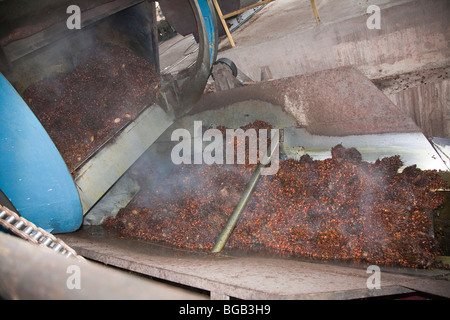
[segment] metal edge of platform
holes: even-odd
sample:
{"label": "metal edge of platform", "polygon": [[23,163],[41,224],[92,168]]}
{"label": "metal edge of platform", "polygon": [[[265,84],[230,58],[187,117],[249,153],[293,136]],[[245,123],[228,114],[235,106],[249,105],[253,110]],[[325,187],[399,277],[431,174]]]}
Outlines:
{"label": "metal edge of platform", "polygon": [[83,210],[83,214],[86,214],[92,207],[105,193],[159,136],[172,124],[173,120],[157,105],[153,105],[142,112],[140,116],[123,130],[121,133],[91,158],[79,169],[74,180],[78,190],[82,204]]}
{"label": "metal edge of platform", "polygon": [[126,240],[116,239],[109,243],[107,239],[100,237],[90,237],[85,234],[62,234],[64,240],[85,257],[108,265],[128,270],[156,278],[198,289],[209,291],[212,299],[229,299],[230,297],[248,300],[327,300],[360,299],[413,293],[419,291],[450,299],[450,282],[442,279],[449,271],[441,270],[419,272],[411,275],[396,273],[388,268],[382,272],[381,289],[368,289],[366,281],[370,275],[363,267],[359,268],[320,263],[283,259],[263,258],[259,257],[215,256],[184,253],[183,256],[178,256],[174,248],[172,254],[152,253],[151,244],[145,245],[135,250],[126,249]]}
{"label": "metal edge of platform", "polygon": [[59,300],[63,299],[72,300],[131,300],[203,300],[209,298],[204,294],[178,286],[175,286],[120,270],[104,266],[94,262],[65,256],[43,246],[39,246],[9,234],[0,232],[0,299],[18,299]]}

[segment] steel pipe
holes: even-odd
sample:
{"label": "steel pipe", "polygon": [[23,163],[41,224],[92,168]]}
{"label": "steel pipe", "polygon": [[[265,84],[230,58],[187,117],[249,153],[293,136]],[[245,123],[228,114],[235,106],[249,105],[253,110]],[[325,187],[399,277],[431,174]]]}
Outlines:
{"label": "steel pipe", "polygon": [[246,205],[260,177],[263,166],[260,162],[257,167],[250,180],[239,202],[235,208],[228,221],[218,238],[218,239],[212,249],[211,253],[217,253],[221,251],[225,245],[234,229],[240,217],[242,212]]}
{"label": "steel pipe", "polygon": [[261,175],[262,170],[266,164],[267,164],[271,161],[277,161],[279,160],[272,157],[279,155],[275,154],[275,150],[278,150],[280,137],[278,129],[272,136],[271,146],[269,152],[265,153],[261,158],[259,163],[250,180],[239,202],[235,208],[228,221],[218,238],[218,239],[212,249],[211,253],[217,253],[221,251],[225,245],[234,229],[250,197],[254,190]]}

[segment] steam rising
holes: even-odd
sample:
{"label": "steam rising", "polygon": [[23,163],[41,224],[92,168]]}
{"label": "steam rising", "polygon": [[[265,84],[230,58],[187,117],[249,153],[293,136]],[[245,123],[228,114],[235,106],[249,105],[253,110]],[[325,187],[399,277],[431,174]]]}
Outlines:
{"label": "steam rising", "polygon": [[[398,173],[402,163],[398,156],[381,159],[373,163],[364,162],[356,149],[338,145],[332,149],[332,158],[316,162],[306,154],[298,161],[292,159],[280,161],[280,169],[276,175],[262,177],[253,194],[225,248],[290,256],[329,260],[362,261],[378,264],[393,264],[414,267],[425,267],[436,265],[435,257],[439,252],[432,234],[430,211],[442,204],[444,198],[430,189],[442,187],[444,183],[435,172],[425,172],[411,166]],[[156,169],[162,162],[146,159],[139,163],[132,171],[140,179],[141,191],[128,207],[120,211],[116,218],[107,220],[104,225],[126,237],[136,238],[164,243],[176,247],[209,251],[212,247],[238,201],[255,168],[251,165],[184,165],[174,166],[160,174]]]}

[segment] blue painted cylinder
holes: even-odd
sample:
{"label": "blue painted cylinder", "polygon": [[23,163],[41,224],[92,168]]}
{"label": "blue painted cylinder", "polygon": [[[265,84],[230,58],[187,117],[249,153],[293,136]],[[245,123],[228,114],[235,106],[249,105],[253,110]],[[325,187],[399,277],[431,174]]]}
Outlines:
{"label": "blue painted cylinder", "polygon": [[54,233],[61,233],[74,231],[81,226],[83,214],[80,200],[75,184],[61,155],[37,118],[10,83],[0,73],[0,188],[22,216],[47,231]]}
{"label": "blue painted cylinder", "polygon": [[207,34],[210,57],[210,61],[211,67],[216,60],[217,52],[217,41],[218,37],[217,34],[217,30],[215,20],[216,19],[213,5],[210,0],[197,0],[200,9],[202,14]]}

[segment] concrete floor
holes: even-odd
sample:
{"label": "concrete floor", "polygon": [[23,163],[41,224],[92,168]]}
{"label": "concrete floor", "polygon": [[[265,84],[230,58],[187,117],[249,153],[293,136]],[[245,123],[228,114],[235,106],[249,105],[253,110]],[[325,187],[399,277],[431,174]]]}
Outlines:
{"label": "concrete floor", "polygon": [[[221,40],[219,57],[227,57],[233,60],[241,70],[257,82],[261,79],[261,67],[270,67],[273,78],[279,78],[343,66],[355,65],[371,79],[407,73],[422,69],[450,66],[449,29],[450,4],[449,0],[316,0],[322,24],[316,25],[310,0],[277,0],[267,5],[232,34],[237,46],[231,49],[227,38]],[[191,36],[173,38],[161,44],[161,68],[165,73],[180,70],[190,65],[195,59],[196,47]],[[367,30],[366,21],[369,16],[366,12],[369,5],[378,5],[381,9],[381,30]]]}
{"label": "concrete floor", "polygon": [[[450,65],[450,50],[448,46],[449,27],[445,12],[449,14],[450,6],[446,1],[386,0],[371,1],[355,0],[330,0],[317,1],[321,24],[317,26],[309,1],[278,0],[269,4],[255,15],[244,25],[233,33],[233,39],[236,43],[236,48],[231,48],[227,39],[221,41],[219,57],[226,57],[234,61],[241,70],[256,81],[260,81],[260,67],[269,66],[275,79],[349,65],[356,66],[371,79],[375,79],[425,68],[435,68]],[[368,30],[366,22],[370,15],[366,13],[368,6],[373,4],[380,6],[381,30]]]}
{"label": "concrete floor", "polygon": [[[448,77],[450,62],[450,28],[448,16],[450,16],[450,2],[444,0],[316,0],[321,24],[316,23],[310,1],[286,0],[276,0],[263,8],[231,34],[237,46],[232,49],[228,39],[224,35],[219,44],[218,58],[225,57],[234,61],[240,72],[248,76],[255,81],[261,81],[262,68],[269,69],[273,78],[277,79],[346,66],[354,66],[370,79],[376,81],[385,94],[400,108],[414,119],[427,136],[450,138],[450,81]],[[192,63],[196,57],[194,40],[189,36],[184,38],[179,36],[161,45],[161,71],[174,73]],[[368,29],[366,23],[371,14],[367,13],[368,5],[377,5],[380,9],[381,29]],[[402,90],[394,92],[392,78],[403,80]],[[420,78],[421,81],[409,81],[410,77]]]}
{"label": "concrete floor", "polygon": [[[286,0],[277,0],[268,4],[247,23],[233,33],[233,37],[238,47],[251,46],[261,43],[281,38],[289,34],[296,33],[306,30],[317,28],[317,24],[314,15],[310,1]],[[322,26],[340,22],[358,16],[365,15],[369,5],[377,5],[382,9],[410,2],[413,0],[370,0],[316,0],[317,7]],[[222,41],[220,49],[225,49],[229,47],[226,41]]]}
{"label": "concrete floor", "polygon": [[283,259],[257,255],[238,256],[230,252],[224,252],[214,256],[206,253],[178,250],[160,245],[116,238],[106,233],[100,227],[90,227],[71,234],[61,235],[62,239],[85,257],[106,264],[140,273],[145,275],[209,292],[211,299],[226,299],[232,298],[247,299],[354,299],[409,293],[420,291],[448,298],[450,293],[450,282],[436,279],[448,277],[448,270],[417,270],[383,267],[380,290],[368,289],[367,281],[369,276],[366,265],[324,263],[291,259]]}

